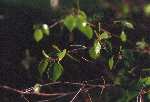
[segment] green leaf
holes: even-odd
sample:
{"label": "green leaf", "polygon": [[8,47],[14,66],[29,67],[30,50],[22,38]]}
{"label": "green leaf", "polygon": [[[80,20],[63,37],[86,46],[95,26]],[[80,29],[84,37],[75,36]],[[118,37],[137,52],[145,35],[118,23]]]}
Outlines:
{"label": "green leaf", "polygon": [[65,49],[61,52],[57,53],[57,55],[60,62],[64,57],[65,57],[66,53],[67,50]]}
{"label": "green leaf", "polygon": [[114,56],[111,57],[111,59],[110,57],[108,61],[109,69],[112,70],[114,63]]}
{"label": "green leaf", "polygon": [[132,23],[128,21],[124,20],[120,20],[122,21],[114,21],[115,24],[118,23],[122,25],[124,27],[126,27],[130,29],[134,29],[134,27]]}
{"label": "green leaf", "polygon": [[80,10],[79,12],[79,16],[82,16],[84,20],[85,19],[86,21],[87,17],[87,16],[85,12]]}
{"label": "green leaf", "polygon": [[53,75],[52,79],[55,81],[59,79],[62,74],[63,70],[63,66],[59,63],[54,63],[53,70]]}
{"label": "green leaf", "polygon": [[127,36],[124,31],[122,31],[120,37],[120,38],[122,42],[126,42],[127,40]]}
{"label": "green leaf", "polygon": [[39,93],[41,88],[41,85],[39,84],[35,84],[33,88],[34,89],[34,93]]}
{"label": "green leaf", "polygon": [[82,26],[80,26],[79,30],[89,39],[91,39],[93,35],[93,30],[90,26],[86,25],[85,21],[84,23],[83,21]]}
{"label": "green leaf", "polygon": [[134,27],[132,23],[128,21],[122,21],[123,26],[124,26],[130,29],[134,29]]}
{"label": "green leaf", "polygon": [[79,30],[82,31],[83,28],[87,26],[87,22],[85,18],[83,16],[79,15],[77,16],[76,17],[76,23],[77,21],[76,25]]}
{"label": "green leaf", "polygon": [[34,32],[34,38],[38,43],[41,39],[42,41],[43,35],[43,33],[41,29],[36,29]]}
{"label": "green leaf", "polygon": [[43,33],[47,35],[48,37],[49,33],[49,28],[47,24],[43,24],[42,27]]}
{"label": "green leaf", "polygon": [[89,54],[91,58],[96,59],[100,56],[101,46],[99,42],[100,41],[95,40],[93,47],[89,50]]}
{"label": "green leaf", "polygon": [[150,77],[145,77],[147,78],[143,78],[139,80],[139,83],[147,86],[150,86]]}
{"label": "green leaf", "polygon": [[150,3],[145,5],[144,6],[144,12],[146,16],[150,16]]}
{"label": "green leaf", "polygon": [[142,41],[140,41],[136,42],[136,44],[137,48],[142,49],[144,49],[147,45],[147,44],[143,38]]}
{"label": "green leaf", "polygon": [[76,20],[77,24],[77,28],[89,39],[91,39],[93,35],[93,30],[87,23],[86,19],[82,16],[78,15]]}
{"label": "green leaf", "polygon": [[43,59],[42,59],[38,67],[38,71],[39,71],[41,78],[43,74],[48,66],[49,62],[49,59],[45,58]]}
{"label": "green leaf", "polygon": [[66,16],[64,20],[64,24],[71,33],[73,30],[76,26],[76,17],[71,15],[67,16]]}
{"label": "green leaf", "polygon": [[109,37],[108,33],[106,32],[104,32],[99,36],[101,40],[104,39],[108,39]]}
{"label": "green leaf", "polygon": [[88,39],[91,39],[93,35],[93,30],[90,26],[86,26],[82,28],[81,32],[83,32]]}

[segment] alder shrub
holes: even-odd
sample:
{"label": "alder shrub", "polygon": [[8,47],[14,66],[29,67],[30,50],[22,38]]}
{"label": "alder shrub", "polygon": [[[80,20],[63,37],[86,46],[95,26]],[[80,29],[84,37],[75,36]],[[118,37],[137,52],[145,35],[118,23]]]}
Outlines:
{"label": "alder shrub", "polygon": [[[51,82],[61,80],[62,75],[64,72],[63,64],[62,63],[66,57],[80,64],[80,59],[85,60],[87,63],[96,61],[101,60],[108,72],[112,73],[112,78],[108,80],[111,84],[115,85],[121,88],[120,92],[123,94],[119,97],[113,102],[131,102],[131,101],[135,102],[135,100],[140,100],[139,102],[143,102],[142,100],[148,100],[150,97],[150,95],[147,90],[150,85],[150,77],[147,75],[143,75],[143,73],[148,72],[150,66],[142,65],[142,62],[145,61],[149,64],[148,60],[150,59],[150,46],[146,41],[144,37],[138,40],[134,43],[134,41],[130,40],[130,36],[135,36],[130,34],[136,30],[136,24],[134,20],[126,19],[126,17],[122,17],[114,19],[110,25],[114,27],[118,27],[118,34],[114,34],[110,32],[112,28],[106,29],[104,21],[95,15],[89,15],[78,7],[76,8],[70,9],[70,11],[66,13],[57,21],[50,25],[48,24],[35,24],[33,28],[34,28],[34,33],[33,35],[36,42],[39,43],[43,40],[48,37],[52,37],[54,31],[60,33],[59,30],[64,31],[66,35],[63,36],[68,36],[68,39],[63,42],[68,43],[69,47],[71,47],[74,49],[64,48],[57,40],[46,46],[51,46],[53,50],[42,50],[43,57],[37,68],[41,79],[43,78],[43,75],[46,75]],[[110,96],[104,93],[105,98],[105,102],[112,102],[113,94]],[[82,50],[87,56],[80,56],[80,58],[76,58],[73,53],[77,54]],[[85,43],[83,44],[76,42],[76,38],[82,40],[84,39]],[[128,13],[128,9],[126,4],[123,10],[124,14]],[[77,33],[86,38],[77,38],[76,35]],[[144,12],[148,13],[147,6],[143,9],[147,10]],[[112,92],[107,90],[107,93]],[[142,94],[139,92],[143,92]],[[118,41],[116,42],[113,41]]]}

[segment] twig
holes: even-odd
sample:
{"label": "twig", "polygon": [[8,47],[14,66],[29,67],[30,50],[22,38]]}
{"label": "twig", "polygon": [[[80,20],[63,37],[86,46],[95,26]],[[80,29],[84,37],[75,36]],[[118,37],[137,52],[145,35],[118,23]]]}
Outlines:
{"label": "twig", "polygon": [[61,21],[58,21],[53,24],[48,27],[51,28],[52,28],[59,24],[63,22],[63,20],[59,20]]}
{"label": "twig", "polygon": [[[70,85],[68,84],[72,85],[76,85],[83,86],[84,84],[83,83],[73,82],[64,82],[58,81],[60,82],[49,83],[41,85],[41,87],[53,85],[62,84],[67,84]],[[89,84],[88,83],[84,86],[89,87],[96,87],[99,88],[97,87],[102,88],[105,86],[103,85],[101,85]],[[109,84],[105,84],[106,87],[115,86],[110,84]],[[94,80],[88,80],[90,81],[86,81],[89,82],[96,81]],[[97,80],[98,80],[98,79],[97,78]]]}
{"label": "twig", "polygon": [[144,102],[143,97],[143,89],[141,89],[138,96],[137,97],[137,102]]}
{"label": "twig", "polygon": [[[59,85],[63,84],[61,85],[76,85],[80,87],[81,87],[78,91],[61,93],[44,93],[40,92],[38,93],[34,92],[34,88],[33,87],[25,89],[25,91],[23,90],[18,89],[3,85],[0,85],[0,90],[8,91],[9,92],[14,94],[19,95],[24,98],[25,101],[28,102],[30,101],[25,97],[33,97],[31,96],[46,98],[51,98],[48,100],[38,101],[41,102],[45,102],[58,99],[63,97],[72,95],[76,94],[75,95],[72,100],[72,101],[69,102],[73,102],[80,92],[85,92],[87,90],[91,90],[95,88],[102,88],[104,87],[104,85],[98,85],[86,83],[87,84],[75,82],[56,82],[52,83],[49,83],[41,85],[39,86],[42,87],[43,87],[55,85],[59,84]],[[106,84],[105,87],[111,87],[115,85]],[[93,80],[89,80],[89,82],[95,81]]]}
{"label": "twig", "polygon": [[94,62],[90,60],[85,58],[86,57],[82,57],[80,58],[87,62],[94,63]]}
{"label": "twig", "polygon": [[139,93],[137,97],[137,102],[144,102],[143,96],[145,96],[143,95],[149,92],[149,90],[145,91],[143,87],[142,88]]}
{"label": "twig", "polygon": [[90,94],[88,93],[88,89],[86,92],[88,99],[89,102],[93,102],[92,101]]}
{"label": "twig", "polygon": [[6,90],[12,92],[16,93],[17,94],[23,95],[27,95],[31,96],[29,95],[33,96],[32,95],[44,97],[57,96],[65,95],[67,93],[56,93],[52,94],[44,93],[36,93],[32,92],[31,94],[31,92],[27,92],[13,88],[12,88],[8,86],[0,86],[0,89]]}
{"label": "twig", "polygon": [[86,86],[82,86],[72,99],[70,102],[74,102],[74,101],[79,94],[84,88]]}
{"label": "twig", "polygon": [[103,85],[103,86],[100,93],[101,96],[103,92],[106,86],[105,87],[106,83],[106,82],[103,76],[102,75]]}
{"label": "twig", "polygon": [[[85,102],[92,102],[92,101],[91,97],[89,93],[89,90],[85,90],[84,92],[86,96],[85,98]],[[87,84],[88,84],[86,80],[85,82]]]}

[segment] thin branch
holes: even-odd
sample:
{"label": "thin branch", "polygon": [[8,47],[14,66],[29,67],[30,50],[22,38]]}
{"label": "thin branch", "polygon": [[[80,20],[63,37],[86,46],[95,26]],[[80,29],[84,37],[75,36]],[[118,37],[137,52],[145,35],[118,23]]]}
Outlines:
{"label": "thin branch", "polygon": [[[89,90],[85,90],[83,95],[87,95],[85,97],[85,102],[92,102],[92,101],[91,97],[89,93]],[[88,84],[86,80],[85,82],[87,84]]]}
{"label": "thin branch", "polygon": [[85,92],[87,95],[88,101],[86,102],[92,102],[91,96],[90,95],[88,91],[89,90],[85,91]]}
{"label": "thin branch", "polygon": [[70,102],[74,102],[74,101],[79,94],[84,88],[86,86],[82,86],[72,99]]}
{"label": "thin branch", "polygon": [[103,76],[102,75],[103,85],[103,86],[100,93],[101,96],[103,92],[106,86],[105,87],[106,83],[106,82]]}
{"label": "thin branch", "polygon": [[[22,90],[18,89],[3,85],[0,85],[0,90],[8,91],[9,92],[14,94],[19,95],[24,98],[25,101],[28,102],[30,101],[25,97],[32,97],[32,96],[44,98],[50,98],[49,100],[45,100],[41,101],[43,100],[39,101],[40,102],[45,102],[53,100],[60,99],[60,98],[72,95],[76,94],[75,95],[71,102],[73,102],[73,100],[77,97],[80,92],[85,92],[87,90],[91,90],[95,88],[103,88],[104,86],[104,85],[100,85],[90,84],[86,83],[86,84],[74,82],[75,83],[71,82],[55,82],[53,83],[49,83],[41,85],[39,86],[42,87],[51,86],[59,84],[60,85],[77,85],[78,87],[82,87],[78,90],[80,91],[67,92],[63,93],[65,92],[60,93],[54,92],[56,93],[44,93],[42,92],[38,93],[34,92],[34,88],[33,87],[25,89],[26,90]],[[105,87],[113,87],[114,85],[107,84],[106,86],[105,84]],[[93,80],[89,80],[89,82],[95,81]]]}
{"label": "thin branch", "polygon": [[61,21],[58,21],[53,24],[48,27],[51,28],[52,28],[59,24],[63,22],[63,20],[59,20]]}
{"label": "thin branch", "polygon": [[[58,81],[60,82],[49,83],[41,85],[41,87],[47,86],[61,84],[65,84],[63,85],[67,84],[70,85],[68,84],[73,85],[83,86],[84,84],[83,83],[73,82],[64,82]],[[97,87],[102,88],[105,86],[103,85],[101,85],[89,84],[87,82],[86,87],[96,87],[99,88]],[[105,84],[106,87],[110,87],[115,85],[109,84]],[[90,81],[86,81],[88,82],[92,82],[94,80],[88,80]]]}
{"label": "thin branch", "polygon": [[6,90],[12,92],[13,92],[20,95],[27,95],[31,96],[29,95],[33,96],[32,95],[44,97],[57,96],[66,95],[66,93],[56,93],[52,94],[44,93],[37,93],[31,92],[27,92],[13,88],[12,88],[8,86],[0,86],[0,89]]}
{"label": "thin branch", "polygon": [[[50,83],[40,85],[41,89],[43,87],[50,86],[65,85],[69,85],[74,87],[75,86],[79,87],[80,89],[76,91],[66,92],[56,93],[58,92],[50,93],[46,93],[40,92],[38,93],[34,92],[34,87],[26,88],[28,89],[22,90],[18,89],[3,85],[0,85],[0,91],[2,88],[2,90],[10,92],[14,94],[19,95],[24,98],[25,101],[28,102],[30,101],[25,97],[30,97],[34,96],[36,97],[40,97],[44,99],[45,98],[49,98],[49,99],[37,101],[40,102],[49,102],[54,101],[67,96],[67,97],[70,96],[74,95],[74,96],[70,102],[73,102],[79,94],[81,92],[85,93],[90,90],[92,90],[96,88],[102,88],[111,87],[115,87],[115,85],[110,84],[106,84],[105,80],[103,79],[104,82],[103,85],[99,84],[91,84],[91,83],[99,80],[101,79],[95,79],[93,80],[83,81],[87,83],[77,82],[61,82],[61,81]],[[90,96],[89,97],[91,100]]]}

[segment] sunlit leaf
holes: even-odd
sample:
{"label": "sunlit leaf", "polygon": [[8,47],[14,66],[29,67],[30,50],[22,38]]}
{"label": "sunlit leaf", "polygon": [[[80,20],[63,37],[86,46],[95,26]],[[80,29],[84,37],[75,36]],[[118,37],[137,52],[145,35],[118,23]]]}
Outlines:
{"label": "sunlit leaf", "polygon": [[81,31],[81,32],[85,34],[85,36],[89,39],[91,39],[93,35],[93,30],[90,26],[86,26],[82,28]]}
{"label": "sunlit leaf", "polygon": [[49,63],[49,60],[46,58],[44,58],[44,60],[43,58],[39,64],[38,69],[38,70],[40,74],[41,77],[47,68]]}
{"label": "sunlit leaf", "polygon": [[144,12],[146,16],[150,16],[150,4],[146,4],[144,7]]}
{"label": "sunlit leaf", "polygon": [[110,59],[109,57],[108,63],[110,70],[112,70],[114,63],[114,57],[113,55]]}
{"label": "sunlit leaf", "polygon": [[42,41],[43,35],[43,33],[41,29],[36,29],[34,32],[34,38],[38,43],[41,39]]}
{"label": "sunlit leaf", "polygon": [[62,74],[63,70],[63,66],[59,63],[55,63],[53,67],[53,75],[52,79],[55,81],[59,79]]}
{"label": "sunlit leaf", "polygon": [[101,38],[99,39],[106,39],[110,38],[110,37],[107,32],[103,32],[99,37]]}
{"label": "sunlit leaf", "polygon": [[126,27],[132,29],[134,29],[134,27],[132,23],[128,21],[122,21],[122,24]]}
{"label": "sunlit leaf", "polygon": [[43,24],[42,27],[43,33],[47,35],[49,35],[49,28],[47,24]]}
{"label": "sunlit leaf", "polygon": [[73,30],[76,26],[76,17],[71,15],[67,16],[66,16],[64,20],[64,24],[71,33]]}
{"label": "sunlit leaf", "polygon": [[77,27],[80,31],[82,28],[83,27],[87,26],[87,22],[85,18],[79,15],[77,16],[76,17]]}
{"label": "sunlit leaf", "polygon": [[65,49],[61,52],[57,53],[57,55],[60,62],[64,57],[65,57],[66,53],[67,50]]}
{"label": "sunlit leaf", "polygon": [[147,45],[147,44],[143,38],[142,41],[140,41],[136,42],[136,44],[137,48],[142,49],[144,49]]}
{"label": "sunlit leaf", "polygon": [[140,79],[139,83],[145,85],[146,86],[150,86],[150,77],[146,77],[141,79]]}
{"label": "sunlit leaf", "polygon": [[86,21],[87,17],[87,16],[85,12],[80,10],[79,12],[79,16],[82,16],[84,20],[85,19]]}
{"label": "sunlit leaf", "polygon": [[101,44],[96,40],[94,43],[93,47],[89,50],[89,54],[91,58],[96,59],[100,56],[101,46]]}
{"label": "sunlit leaf", "polygon": [[125,20],[122,20],[118,21],[114,21],[115,24],[121,24],[121,25],[130,29],[134,29],[134,25],[130,22]]}
{"label": "sunlit leaf", "polygon": [[82,26],[80,26],[79,30],[89,39],[91,39],[93,35],[93,30],[90,26],[86,25],[86,22],[84,22],[83,21]]}
{"label": "sunlit leaf", "polygon": [[39,84],[35,84],[33,88],[34,89],[34,93],[39,93],[41,88],[41,85]]}
{"label": "sunlit leaf", "polygon": [[126,42],[127,40],[127,36],[124,31],[122,31],[120,37],[120,38],[122,42]]}
{"label": "sunlit leaf", "polygon": [[83,17],[79,15],[78,17],[77,15],[77,21],[76,19],[77,23],[77,28],[89,39],[91,39],[93,35],[93,30],[87,23],[86,19]]}

